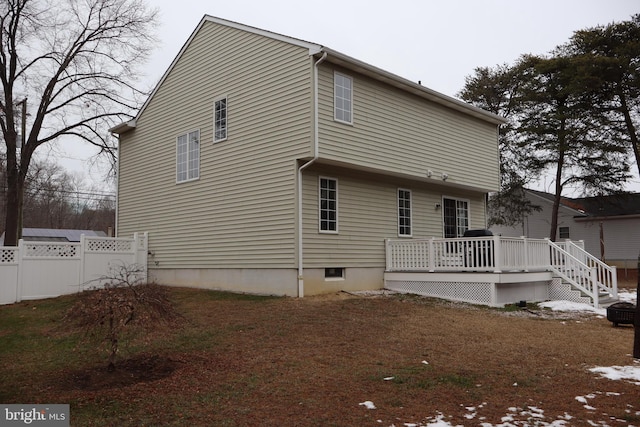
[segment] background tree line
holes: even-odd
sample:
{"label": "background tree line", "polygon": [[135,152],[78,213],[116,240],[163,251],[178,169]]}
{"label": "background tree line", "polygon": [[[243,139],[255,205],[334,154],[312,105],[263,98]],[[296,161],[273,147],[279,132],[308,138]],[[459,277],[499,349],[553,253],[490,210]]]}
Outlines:
{"label": "background tree line", "polygon": [[576,31],[569,41],[545,56],[523,55],[514,64],[477,68],[472,76],[467,76],[463,90],[457,95],[466,101],[503,117],[509,121],[500,128],[499,143],[501,174],[501,191],[490,199],[490,208],[492,224],[513,225],[537,208],[524,198],[524,189],[544,176],[553,176],[555,200],[551,221],[550,239],[556,239],[558,209],[562,195],[569,189],[593,196],[622,192],[631,175],[631,167],[634,161],[640,172],[640,156],[637,130],[640,110],[640,14],[627,21]]}
{"label": "background tree line", "polygon": [[[49,162],[36,161],[31,166],[25,181],[23,216],[24,227],[37,228],[72,229],[94,230],[108,232],[109,227],[115,227],[115,195],[93,187],[87,187],[78,176],[69,173],[59,165]],[[5,202],[6,186],[0,184],[0,217],[6,216],[6,206]],[[6,175],[5,163],[0,153],[0,182],[5,183]]]}

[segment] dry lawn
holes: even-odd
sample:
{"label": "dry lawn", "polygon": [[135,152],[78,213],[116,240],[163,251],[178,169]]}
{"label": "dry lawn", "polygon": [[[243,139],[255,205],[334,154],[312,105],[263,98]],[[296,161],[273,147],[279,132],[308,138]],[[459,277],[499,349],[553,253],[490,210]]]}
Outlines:
{"label": "dry lawn", "polygon": [[[344,294],[300,299],[240,297],[201,290],[174,289],[170,292],[184,319],[180,325],[131,339],[115,373],[107,373],[104,354],[94,354],[59,320],[73,299],[58,308],[46,308],[47,302],[28,302],[0,308],[0,361],[2,368],[0,399],[4,403],[71,403],[72,426],[383,426],[426,425],[440,416],[453,425],[600,425],[640,425],[640,384],[603,379],[587,369],[597,366],[632,365],[633,327],[613,328],[607,320],[593,316],[551,315],[541,310],[511,311],[482,308],[411,296],[368,296]],[[7,330],[3,320],[38,313],[42,317],[42,310],[48,310],[42,327],[30,326],[28,331]],[[33,347],[20,343],[15,334],[32,337]],[[512,418],[511,424],[501,424],[508,413]],[[360,404],[370,400],[376,409]],[[575,398],[587,398],[587,405]]]}

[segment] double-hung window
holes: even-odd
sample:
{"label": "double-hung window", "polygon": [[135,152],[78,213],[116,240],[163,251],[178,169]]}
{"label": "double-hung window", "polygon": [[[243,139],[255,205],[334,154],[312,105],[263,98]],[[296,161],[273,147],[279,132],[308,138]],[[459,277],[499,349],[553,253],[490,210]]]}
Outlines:
{"label": "double-hung window", "polygon": [[443,205],[444,237],[447,238],[463,237],[465,231],[469,230],[469,204],[467,200],[448,198],[443,198]]}
{"label": "double-hung window", "polygon": [[336,179],[320,177],[319,182],[319,228],[320,232],[333,233],[338,233],[338,220],[337,216],[338,202],[338,185]]}
{"label": "double-hung window", "polygon": [[223,141],[227,139],[227,98],[226,97],[214,100],[214,142],[218,142]]}
{"label": "double-hung window", "polygon": [[398,235],[401,236],[409,237],[412,235],[411,208],[411,191],[404,189],[398,189],[397,193],[398,209]]}
{"label": "double-hung window", "polygon": [[351,124],[353,123],[353,79],[350,77],[334,71],[334,120]]}
{"label": "double-hung window", "polygon": [[176,182],[183,182],[193,180],[199,178],[200,135],[199,130],[195,130],[178,136],[176,144]]}

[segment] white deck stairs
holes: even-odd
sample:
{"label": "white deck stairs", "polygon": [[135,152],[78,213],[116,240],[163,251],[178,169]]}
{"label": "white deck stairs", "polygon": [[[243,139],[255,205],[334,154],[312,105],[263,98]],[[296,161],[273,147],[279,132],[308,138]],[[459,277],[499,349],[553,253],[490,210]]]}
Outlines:
{"label": "white deck stairs", "polygon": [[570,241],[560,243],[548,242],[551,249],[551,269],[554,274],[554,279],[550,289],[550,299],[559,299],[588,304],[598,308],[604,308],[618,301],[616,268],[609,266],[586,251],[580,246]]}

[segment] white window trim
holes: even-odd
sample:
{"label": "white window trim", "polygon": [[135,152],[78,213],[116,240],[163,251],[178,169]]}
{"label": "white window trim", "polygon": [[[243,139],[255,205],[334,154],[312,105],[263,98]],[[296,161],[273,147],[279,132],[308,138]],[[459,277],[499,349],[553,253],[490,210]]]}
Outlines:
{"label": "white window trim", "polygon": [[[334,121],[346,124],[353,125],[354,121],[354,105],[353,101],[354,87],[354,80],[352,76],[336,71],[334,71],[334,79],[333,86],[334,92],[333,101]],[[350,121],[347,121],[337,118],[336,113],[336,91],[335,93],[336,85],[336,77],[337,75],[350,80],[351,84],[350,99],[349,98],[351,108],[350,113]]]}
{"label": "white window trim", "polygon": [[[443,238],[445,235],[445,223],[444,219],[445,209],[445,205],[444,200],[447,199],[458,201],[467,202],[467,211],[468,229],[471,229],[471,220],[472,216],[471,209],[471,203],[470,199],[468,199],[457,197],[443,195],[441,199],[442,213],[441,217],[442,221],[442,232]],[[457,229],[457,224],[456,227]]]}
{"label": "white window trim", "polygon": [[[338,217],[339,209],[339,183],[337,178],[330,177],[326,176],[319,176],[318,179],[318,227],[319,233],[326,234],[339,234],[339,215]],[[321,187],[321,183],[322,179],[332,180],[335,181],[336,189],[335,188],[336,194],[336,205],[335,209],[336,215],[336,230],[323,230],[322,227],[321,204],[322,200]]]}
{"label": "white window trim", "polygon": [[[200,179],[200,170],[201,166],[200,162],[201,146],[201,134],[200,129],[193,129],[180,133],[175,139],[175,157],[176,161],[175,172],[175,178],[176,184],[183,184],[183,183],[195,181]],[[189,161],[188,152],[189,154],[188,145],[188,139],[189,135],[194,132],[198,132],[198,149],[197,153],[198,161],[198,171],[197,176],[192,178],[188,178],[188,171]],[[187,136],[187,179],[181,180],[178,179],[178,172],[179,174],[178,165],[178,138],[185,135]]]}
{"label": "white window trim", "polygon": [[[413,195],[411,190],[406,188],[398,188],[396,194],[397,224],[398,224],[397,231],[399,237],[412,237],[413,227]],[[400,209],[399,210],[400,192],[403,191],[409,193],[409,224],[410,234],[402,234],[401,232]]]}
{"label": "white window trim", "polygon": [[[225,141],[228,139],[229,131],[229,117],[228,113],[229,109],[228,96],[224,95],[226,96],[221,96],[214,98],[213,103],[213,142],[216,143]],[[217,127],[216,118],[216,103],[223,100],[225,101],[225,137],[223,138],[217,139],[216,134],[217,136],[217,132],[216,125]]]}

